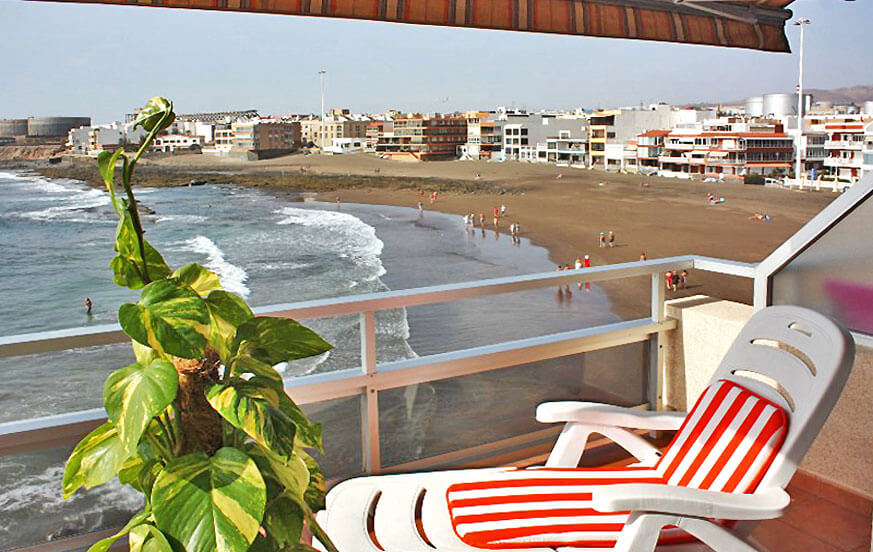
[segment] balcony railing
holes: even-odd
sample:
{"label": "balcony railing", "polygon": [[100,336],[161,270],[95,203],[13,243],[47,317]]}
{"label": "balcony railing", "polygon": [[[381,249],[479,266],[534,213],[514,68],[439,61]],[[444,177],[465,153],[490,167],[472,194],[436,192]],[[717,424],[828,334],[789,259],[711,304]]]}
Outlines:
{"label": "balcony railing", "polygon": [[863,141],[845,140],[826,140],[823,146],[827,149],[846,149],[859,150],[863,148],[864,143]]}
{"label": "balcony railing", "polygon": [[[289,317],[301,320],[352,315],[359,316],[361,363],[359,367],[286,379],[287,391],[298,404],[305,405],[358,396],[360,403],[359,439],[362,449],[360,471],[371,473],[386,470],[382,457],[379,399],[384,393],[413,385],[490,372],[510,367],[636,343],[648,343],[646,402],[649,408],[659,407],[663,382],[665,334],[676,326],[665,314],[664,273],[669,270],[696,270],[754,279],[756,304],[766,299],[768,279],[789,252],[779,252],[780,257],[767,266],[696,256],[685,256],[564,271],[469,282],[407,290],[267,306],[255,309],[259,315]],[[633,277],[647,277],[650,283],[650,314],[646,317],[391,362],[377,362],[377,313],[386,310],[452,302],[528,290],[574,285],[581,281],[600,282]],[[72,445],[105,420],[106,414],[101,408],[0,424],[0,456]],[[0,337],[0,358],[27,355],[117,343],[128,341],[118,325],[98,326]],[[405,467],[420,470],[437,468],[482,454],[484,447],[493,452],[503,445],[520,446],[543,438],[543,431],[491,444],[432,457],[421,458]],[[76,546],[84,546],[105,535],[94,533],[76,538]],[[57,549],[59,542],[36,546],[37,549]],[[843,207],[832,203],[831,210]]]}

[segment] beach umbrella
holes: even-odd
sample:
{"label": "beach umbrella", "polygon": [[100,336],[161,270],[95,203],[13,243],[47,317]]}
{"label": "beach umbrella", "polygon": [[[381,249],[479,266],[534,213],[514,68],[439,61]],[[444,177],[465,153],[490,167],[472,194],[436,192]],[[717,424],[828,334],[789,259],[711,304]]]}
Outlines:
{"label": "beach umbrella", "polygon": [[448,0],[60,0],[69,2],[131,5],[342,18],[430,25],[637,39],[743,48],[780,52],[791,51],[783,27],[792,14],[786,7],[794,0]]}

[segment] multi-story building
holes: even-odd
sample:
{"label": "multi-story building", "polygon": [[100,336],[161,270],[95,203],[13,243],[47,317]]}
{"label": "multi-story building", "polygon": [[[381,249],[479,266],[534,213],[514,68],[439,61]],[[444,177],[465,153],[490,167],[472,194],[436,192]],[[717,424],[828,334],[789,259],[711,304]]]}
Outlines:
{"label": "multi-story building", "polygon": [[294,121],[284,121],[280,119],[256,119],[236,121],[227,125],[218,125],[215,129],[214,134],[215,138],[213,146],[203,148],[203,153],[226,155],[252,160],[271,157],[293,152],[300,148],[302,143],[300,122]]}
{"label": "multi-story building", "polygon": [[649,130],[672,129],[678,126],[697,123],[716,116],[715,110],[680,109],[664,104],[654,104],[647,107],[629,109],[629,108],[596,111],[589,117],[589,166],[610,169],[624,169],[636,164],[636,154],[633,147],[625,147],[637,139],[639,134]]}
{"label": "multi-story building", "polygon": [[139,144],[148,133],[141,128],[134,129],[132,123],[113,122],[108,124],[96,126],[85,126],[73,129],[69,131],[66,143],[66,148],[68,152],[78,155],[96,156],[103,151],[112,151],[118,148]]}
{"label": "multi-story building", "polygon": [[[563,161],[569,162],[571,156],[577,159],[584,158],[588,132],[586,118],[582,115],[530,114],[522,113],[506,113],[498,118],[495,133],[502,143],[502,151],[500,156],[501,160],[520,160],[546,162],[552,159],[558,160],[558,150]],[[552,151],[553,155],[549,156],[549,140],[553,145]]]}
{"label": "multi-story building", "polygon": [[808,125],[813,129],[825,133],[827,137],[823,144],[825,155],[823,163],[825,172],[828,176],[844,182],[855,183],[866,174],[873,171],[873,115],[855,114],[824,117],[812,117],[807,119]]}
{"label": "multi-story building", "polygon": [[467,141],[466,117],[454,115],[439,115],[425,116],[417,114],[411,114],[404,117],[394,118],[393,129],[390,136],[386,134],[380,137],[376,147],[377,153],[397,160],[422,161],[451,158],[458,156],[460,147]]}
{"label": "multi-story building", "polygon": [[573,137],[573,131],[569,129],[559,130],[557,136],[546,138],[545,158],[546,162],[564,165],[585,167],[587,158],[587,147],[588,143],[587,132],[584,125],[580,125],[577,135]]}
{"label": "multi-story building", "polygon": [[162,134],[156,137],[150,149],[156,153],[174,153],[178,151],[191,152],[200,152],[204,142],[204,136],[173,134]]}
{"label": "multi-story building", "polygon": [[652,174],[657,173],[659,166],[659,159],[664,151],[665,137],[671,132],[668,130],[650,130],[638,135],[636,155],[637,161],[637,169],[639,173]]}
{"label": "multi-story building", "polygon": [[330,146],[336,138],[366,138],[369,120],[357,119],[348,114],[346,110],[335,110],[326,115],[323,123],[319,118],[301,119],[300,124],[303,143],[307,145],[311,144],[317,147],[322,148],[322,125],[324,130],[325,145]]}
{"label": "multi-story building", "polygon": [[678,128],[671,131],[665,136],[663,150],[659,157],[659,175],[689,178],[693,176],[736,179],[751,175],[770,176],[782,176],[790,173],[794,151],[794,141],[785,133],[781,124],[773,121],[750,123],[740,120],[733,121],[717,120],[697,128]]}
{"label": "multi-story building", "polygon": [[467,125],[467,141],[462,147],[461,155],[466,158],[473,159],[490,159],[502,149],[502,138],[500,134],[500,128],[497,123],[498,115],[493,112],[472,111],[465,114]]}
{"label": "multi-story building", "polygon": [[366,134],[366,151],[375,152],[377,148],[377,145],[381,138],[393,136],[393,119],[388,119],[386,120],[375,120],[368,123]]}

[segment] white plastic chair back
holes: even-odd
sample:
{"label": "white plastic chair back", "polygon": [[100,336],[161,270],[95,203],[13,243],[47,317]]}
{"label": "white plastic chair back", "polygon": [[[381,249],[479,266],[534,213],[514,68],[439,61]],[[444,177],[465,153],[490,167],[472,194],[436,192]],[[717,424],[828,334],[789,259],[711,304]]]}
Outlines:
{"label": "white plastic chair back", "polygon": [[854,340],[847,331],[827,317],[808,309],[791,306],[773,306],[762,310],[752,316],[724,357],[713,378],[732,380],[752,391],[784,407],[789,417],[788,432],[780,452],[761,482],[760,487],[776,486],[784,488],[793,476],[796,469],[835,405],[847,380],[854,360],[855,348]]}

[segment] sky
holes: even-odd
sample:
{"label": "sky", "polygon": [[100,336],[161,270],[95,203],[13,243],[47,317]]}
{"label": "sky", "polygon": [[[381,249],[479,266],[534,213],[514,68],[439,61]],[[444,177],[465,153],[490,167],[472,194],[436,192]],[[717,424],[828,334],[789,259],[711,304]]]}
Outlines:
{"label": "sky", "polygon": [[[257,108],[262,114],[317,113],[320,109],[319,69],[327,70],[326,103],[329,107],[347,107],[356,112],[382,112],[387,109],[446,112],[507,106],[530,109],[600,108],[656,102],[680,103],[729,101],[770,92],[793,92],[797,77],[797,55],[627,40],[408,25],[392,23],[138,7],[0,0],[0,118],[59,115],[91,116],[95,124],[117,120],[156,94],[173,99],[178,113]],[[873,83],[873,57],[870,53],[869,31],[873,16],[873,1],[798,0],[791,5],[795,15],[813,20],[805,32],[804,87],[831,88]],[[786,27],[793,51],[797,52],[798,27]]]}

